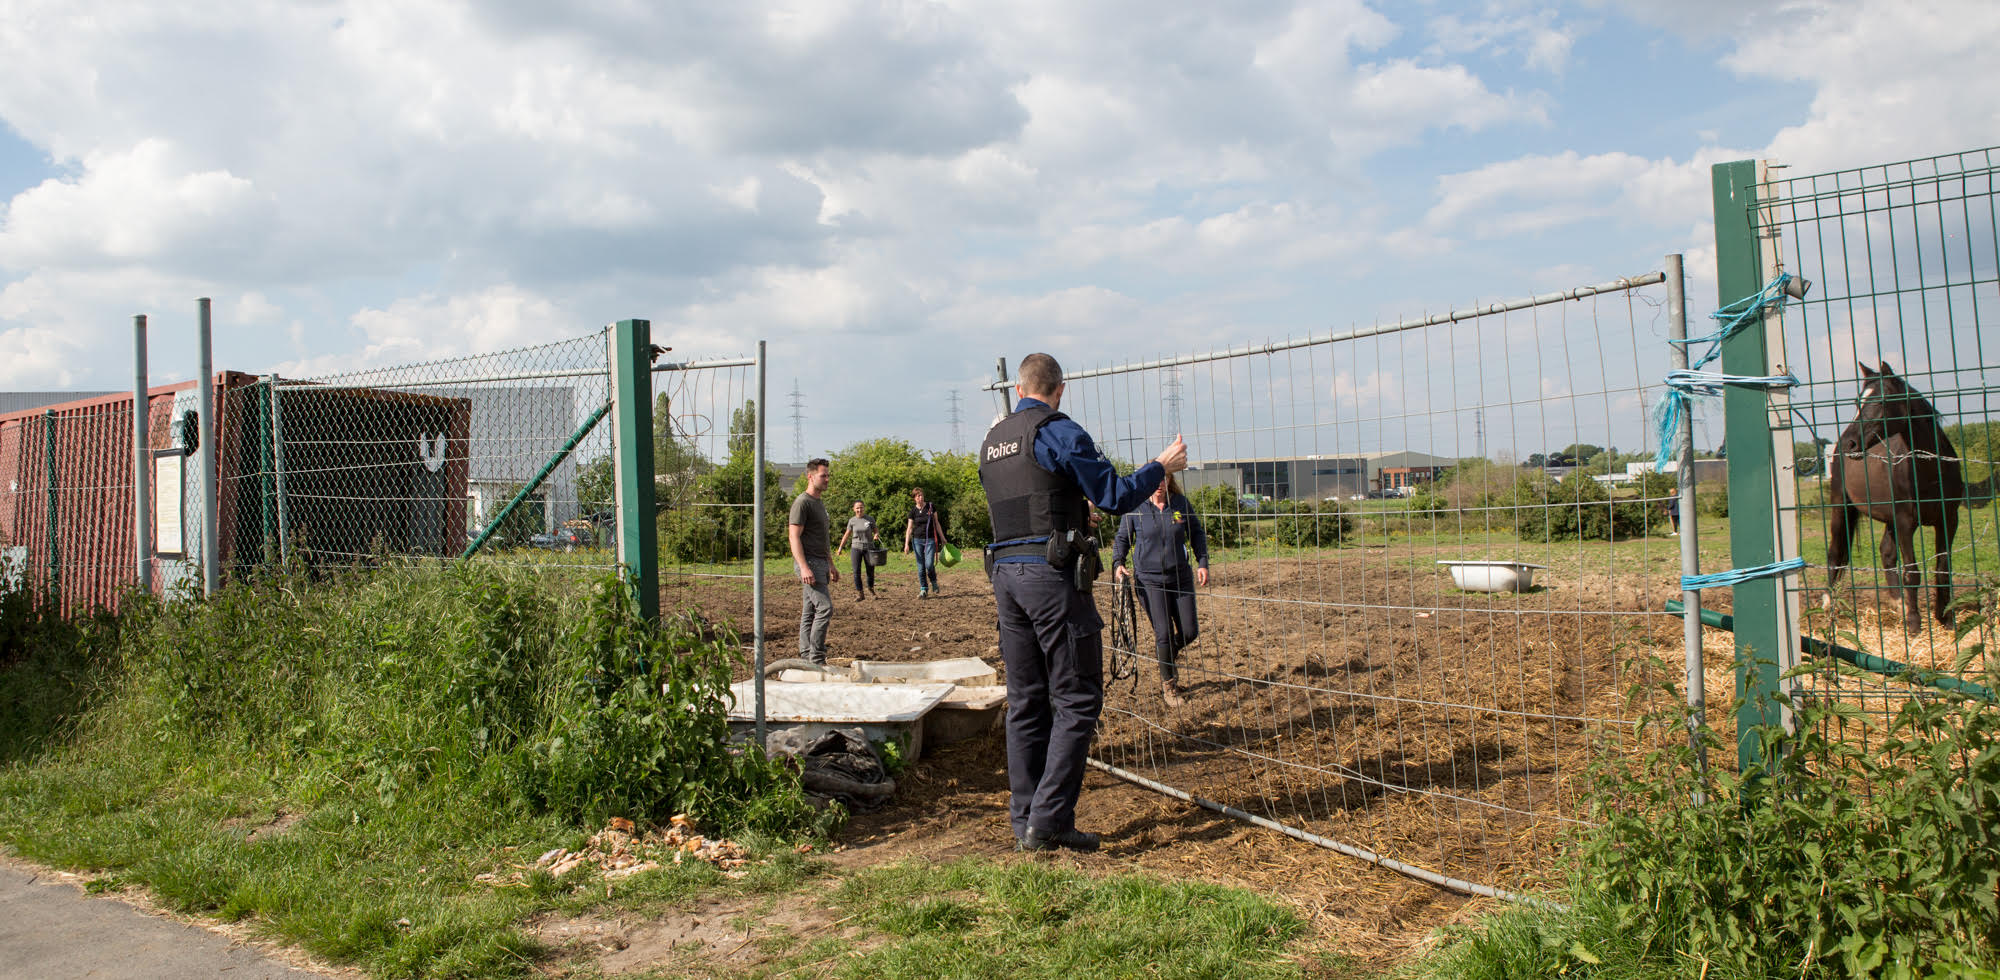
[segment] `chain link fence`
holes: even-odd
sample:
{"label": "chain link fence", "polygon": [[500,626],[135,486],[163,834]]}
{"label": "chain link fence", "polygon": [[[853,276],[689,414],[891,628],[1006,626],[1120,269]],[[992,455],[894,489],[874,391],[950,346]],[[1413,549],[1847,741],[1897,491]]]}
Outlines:
{"label": "chain link fence", "polygon": [[311,378],[271,377],[225,389],[219,440],[223,553],[232,572],[242,574],[257,566],[293,562],[309,566],[363,565],[394,558],[469,558],[488,562],[601,570],[614,566],[610,426],[603,424],[610,402],[606,338],[602,331],[580,338],[502,352]]}

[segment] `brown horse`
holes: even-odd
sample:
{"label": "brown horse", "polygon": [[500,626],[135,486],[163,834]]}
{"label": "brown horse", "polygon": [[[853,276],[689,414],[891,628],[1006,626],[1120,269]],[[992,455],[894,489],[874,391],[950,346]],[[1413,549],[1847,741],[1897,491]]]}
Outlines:
{"label": "brown horse", "polygon": [[1904,590],[1905,629],[1915,632],[1923,627],[1920,605],[1923,571],[1914,540],[1920,526],[1935,530],[1933,585],[1935,618],[1946,627],[1952,626],[1951,545],[1958,525],[1960,503],[1980,508],[1992,498],[1992,477],[1971,488],[1964,482],[1958,453],[1944,432],[1937,410],[1883,361],[1876,370],[1859,364],[1863,379],[1859,412],[1837,441],[1831,461],[1828,501],[1834,505],[1828,543],[1829,582],[1822,606],[1831,607],[1834,588],[1847,565],[1856,524],[1862,514],[1885,525],[1878,556],[1891,590]]}

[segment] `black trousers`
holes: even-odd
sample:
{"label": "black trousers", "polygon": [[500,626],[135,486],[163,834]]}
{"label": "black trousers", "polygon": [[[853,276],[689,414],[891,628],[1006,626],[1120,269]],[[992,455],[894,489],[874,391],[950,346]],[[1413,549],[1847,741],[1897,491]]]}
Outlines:
{"label": "black trousers", "polygon": [[1062,573],[1041,562],[996,564],[993,576],[1000,648],[1007,673],[1008,705],[1006,723],[1011,825],[1017,839],[1031,829],[1047,835],[1074,829],[1075,810],[1103,697],[1102,623],[1092,595],[1075,591]]}
{"label": "black trousers", "polygon": [[1150,574],[1137,576],[1140,594],[1155,635],[1157,656],[1163,681],[1176,681],[1178,652],[1197,638],[1199,634],[1196,606],[1194,573],[1191,567],[1182,564],[1173,571],[1157,577]]}
{"label": "black trousers", "polygon": [[866,589],[874,590],[875,572],[875,566],[867,562],[865,549],[850,548],[852,564],[852,577],[858,596],[863,595],[863,580],[865,568]]}

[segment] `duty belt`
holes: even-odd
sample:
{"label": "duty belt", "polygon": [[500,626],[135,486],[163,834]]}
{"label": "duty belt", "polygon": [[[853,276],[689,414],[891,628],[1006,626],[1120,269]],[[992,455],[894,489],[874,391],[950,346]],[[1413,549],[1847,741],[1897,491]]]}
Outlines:
{"label": "duty belt", "polygon": [[1026,555],[1045,561],[1048,547],[1046,537],[1031,541],[990,546],[986,549],[990,560],[997,560],[1001,558]]}

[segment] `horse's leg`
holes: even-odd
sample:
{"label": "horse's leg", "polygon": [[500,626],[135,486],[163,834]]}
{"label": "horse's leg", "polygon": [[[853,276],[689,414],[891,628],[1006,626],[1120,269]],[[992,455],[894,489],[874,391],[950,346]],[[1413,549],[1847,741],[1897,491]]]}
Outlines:
{"label": "horse's leg", "polygon": [[1854,521],[1860,515],[1852,505],[1845,504],[1833,509],[1827,543],[1827,563],[1829,567],[1829,576],[1821,604],[1823,609],[1832,609],[1836,586],[1842,575],[1847,569],[1854,530]]}
{"label": "horse's leg", "polygon": [[1937,621],[1948,629],[1953,627],[1955,617],[1949,609],[1953,597],[1951,547],[1959,517],[1956,501],[1944,503],[1940,521],[1936,526],[1936,547],[1933,572],[1934,598],[1934,613]]}
{"label": "horse's leg", "polygon": [[[1887,594],[1892,605],[1899,601],[1903,585],[1903,575],[1901,566],[1898,561],[1898,549],[1896,523],[1892,520],[1884,525],[1878,552],[1879,565],[1885,584],[1881,594]],[[1879,594],[1875,604],[1879,612],[1882,605]]]}
{"label": "horse's leg", "polygon": [[1917,515],[1913,513],[1908,515],[1899,514],[1894,526],[1894,536],[1900,560],[1899,572],[1903,577],[1903,593],[1905,616],[1905,627],[1908,632],[1921,632],[1924,626],[1924,619],[1921,610],[1921,598],[1923,567],[1916,552]]}

